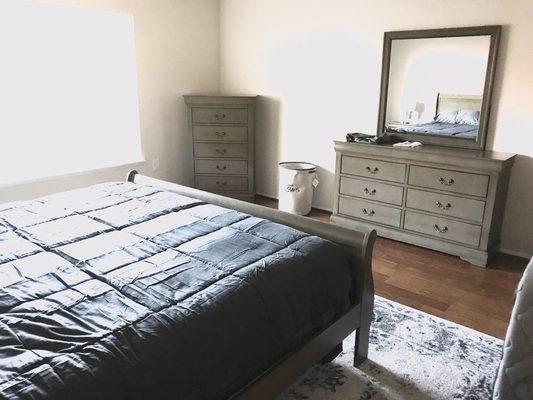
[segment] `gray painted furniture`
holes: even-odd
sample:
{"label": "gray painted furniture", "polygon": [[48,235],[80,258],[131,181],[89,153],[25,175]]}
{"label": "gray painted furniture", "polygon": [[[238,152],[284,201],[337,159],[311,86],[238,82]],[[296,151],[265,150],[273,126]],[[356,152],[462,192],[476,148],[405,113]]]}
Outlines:
{"label": "gray painted furniture", "polygon": [[[490,46],[488,50],[483,92],[481,105],[477,100],[472,106],[466,99],[471,96],[463,96],[467,93],[454,95],[456,99],[455,106],[459,108],[467,108],[477,110],[480,106],[479,129],[475,140],[458,136],[441,136],[437,134],[401,133],[402,140],[417,141],[427,144],[484,150],[492,103],[492,95],[501,30],[501,26],[496,25],[492,26],[485,26],[450,28],[385,32],[383,47],[382,70],[380,100],[378,120],[378,137],[386,134],[385,130],[388,102],[389,88],[395,84],[391,81],[391,60],[393,41],[412,41],[439,38],[452,38],[486,36],[490,38]],[[449,108],[453,108],[452,94],[447,94]],[[439,70],[425,72],[429,76],[439,75]],[[437,110],[439,107],[439,98],[437,97]]]}
{"label": "gray painted furniture", "polygon": [[319,361],[330,361],[342,351],[342,341],[356,329],[354,357],[353,364],[357,367],[367,358],[369,341],[370,325],[373,311],[374,297],[374,289],[372,273],[372,253],[376,234],[374,230],[363,229],[355,231],[281,211],[202,191],[142,175],[130,170],[126,180],[135,183],[154,186],[183,195],[265,219],[335,242],[345,250],[350,266],[353,270],[353,279],[350,298],[351,304],[349,309],[329,326],[316,334],[307,341],[294,348],[293,352],[281,356],[278,363],[266,367],[264,371],[247,385],[232,396],[230,400],[268,400],[273,399]]}
{"label": "gray painted furniture", "polygon": [[499,248],[501,227],[509,177],[514,158],[512,154],[476,150],[458,149],[427,145],[416,149],[394,148],[389,145],[358,144],[335,141],[337,159],[335,177],[335,195],[332,222],[346,227],[358,229],[364,227],[377,229],[378,235],[455,255],[478,266],[486,266],[489,257]]}
{"label": "gray painted furniture", "polygon": [[189,130],[193,141],[193,150],[194,186],[200,189],[250,201],[254,200],[254,107],[256,100],[256,96],[212,96],[186,95],[184,97],[187,108]]}

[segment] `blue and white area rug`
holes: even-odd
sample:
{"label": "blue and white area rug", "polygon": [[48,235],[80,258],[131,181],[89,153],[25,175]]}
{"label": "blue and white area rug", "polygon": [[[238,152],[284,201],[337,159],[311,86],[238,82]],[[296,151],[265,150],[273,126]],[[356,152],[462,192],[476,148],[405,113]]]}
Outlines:
{"label": "blue and white area rug", "polygon": [[358,370],[352,366],[354,342],[353,333],[344,343],[344,350],[333,362],[319,365],[313,368],[277,400],[371,400],[394,399],[410,400],[435,399],[450,400],[454,399],[487,400],[491,398],[492,388],[502,353],[503,341],[459,325],[376,296],[369,357]]}

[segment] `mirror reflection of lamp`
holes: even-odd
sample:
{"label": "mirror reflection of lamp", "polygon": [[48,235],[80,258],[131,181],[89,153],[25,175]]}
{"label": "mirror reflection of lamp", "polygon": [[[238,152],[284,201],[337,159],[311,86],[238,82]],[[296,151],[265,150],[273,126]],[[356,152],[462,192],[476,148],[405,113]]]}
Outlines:
{"label": "mirror reflection of lamp", "polygon": [[405,120],[402,122],[406,124],[417,123],[422,117],[423,112],[424,114],[425,108],[425,103],[421,102],[416,102],[413,109],[405,111],[404,110]]}
{"label": "mirror reflection of lamp", "polygon": [[416,114],[417,119],[421,119],[422,115],[425,110],[425,103],[420,102],[416,102],[414,109],[414,111]]}

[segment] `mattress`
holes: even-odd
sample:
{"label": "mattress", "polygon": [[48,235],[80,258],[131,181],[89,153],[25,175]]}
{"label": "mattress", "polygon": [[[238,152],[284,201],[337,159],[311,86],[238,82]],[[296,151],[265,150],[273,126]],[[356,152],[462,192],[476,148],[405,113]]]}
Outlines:
{"label": "mattress", "polygon": [[272,222],[151,187],[127,182],[113,182],[32,200],[0,205],[0,399],[224,399],[348,309],[352,274],[345,254],[333,243]]}
{"label": "mattress", "polygon": [[410,133],[427,134],[474,139],[477,135],[479,127],[476,125],[461,124],[453,123],[429,122],[428,123],[414,124],[397,126],[393,125],[387,127],[387,132],[404,133]]}

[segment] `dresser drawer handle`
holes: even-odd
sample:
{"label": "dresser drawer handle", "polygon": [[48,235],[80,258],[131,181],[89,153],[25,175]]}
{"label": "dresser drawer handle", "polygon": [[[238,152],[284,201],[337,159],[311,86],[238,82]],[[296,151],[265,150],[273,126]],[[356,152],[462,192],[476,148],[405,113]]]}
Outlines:
{"label": "dresser drawer handle", "polygon": [[448,228],[449,227],[445,226],[442,228],[440,228],[436,223],[434,226],[434,230],[438,232],[443,234],[447,232],[448,232]]}
{"label": "dresser drawer handle", "polygon": [[440,176],[439,181],[440,183],[446,186],[450,186],[454,184],[455,182],[453,178],[445,179],[447,178],[441,177]]}
{"label": "dresser drawer handle", "polygon": [[363,214],[370,216],[370,217],[374,215],[376,211],[372,210],[369,211],[365,208],[362,209]]}
{"label": "dresser drawer handle", "polygon": [[379,168],[377,167],[372,168],[369,166],[367,166],[366,169],[368,172],[372,174],[376,174],[379,170]]}
{"label": "dresser drawer handle", "polygon": [[221,166],[217,164],[216,167],[217,170],[222,171],[226,170],[227,168],[227,166],[225,165]]}
{"label": "dresser drawer handle", "polygon": [[438,201],[435,203],[438,208],[444,210],[448,210],[453,206],[449,203],[448,203],[445,205],[444,205],[439,201]]}
{"label": "dresser drawer handle", "polygon": [[377,193],[375,189],[370,190],[367,188],[365,188],[364,191],[365,194],[372,196],[376,194]]}
{"label": "dresser drawer handle", "polygon": [[215,149],[216,153],[221,154],[226,154],[227,152],[228,151],[224,148],[225,149],[219,149],[217,148]]}
{"label": "dresser drawer handle", "polygon": [[222,113],[223,114],[216,113],[215,116],[216,119],[224,119],[226,118],[226,114]]}
{"label": "dresser drawer handle", "polygon": [[216,131],[215,134],[217,136],[222,137],[226,135],[226,132],[222,131],[223,132]]}
{"label": "dresser drawer handle", "polygon": [[219,186],[226,186],[227,184],[227,182],[225,181],[219,182],[221,181],[216,181],[216,185]]}

